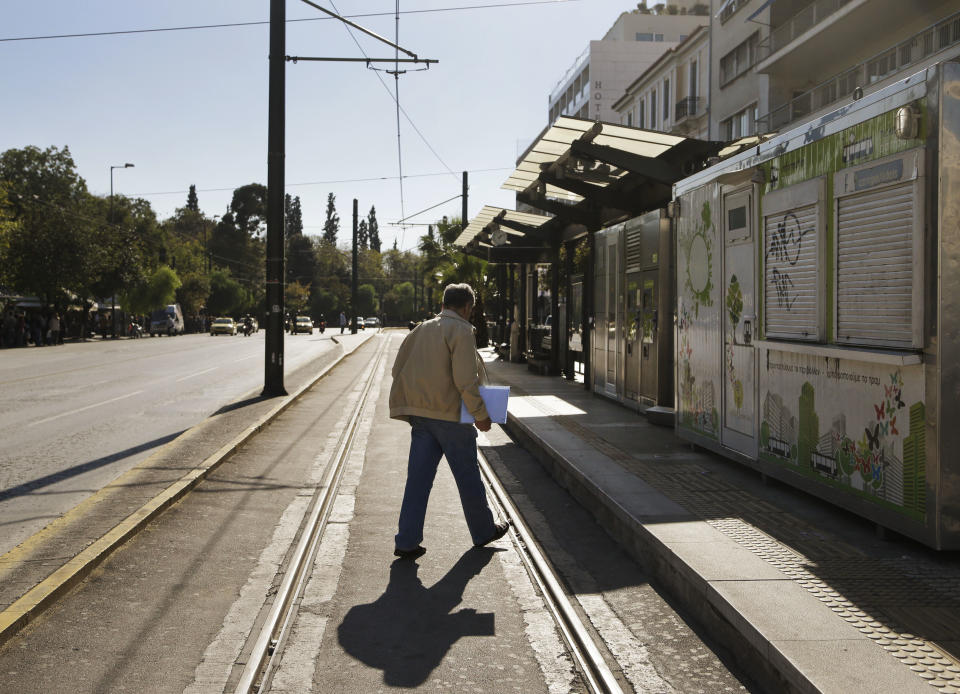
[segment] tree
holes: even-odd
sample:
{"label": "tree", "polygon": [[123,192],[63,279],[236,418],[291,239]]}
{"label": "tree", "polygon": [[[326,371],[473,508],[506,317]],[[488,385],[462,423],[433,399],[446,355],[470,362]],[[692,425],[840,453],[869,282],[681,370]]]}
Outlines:
{"label": "tree", "polygon": [[200,212],[195,184],[190,184],[189,189],[188,196],[186,205],[186,209],[198,213]]}
{"label": "tree", "polygon": [[286,285],[284,292],[284,297],[285,305],[291,315],[302,314],[310,299],[310,288],[309,284],[305,285],[295,281]]}
{"label": "tree", "polygon": [[375,206],[371,206],[371,208],[367,218],[367,231],[369,242],[369,247],[377,252],[381,252],[381,240],[379,234],[379,227],[376,215]]}
{"label": "tree", "polygon": [[295,236],[303,234],[303,225],[301,203],[299,196],[291,196],[286,193],[284,202],[285,222],[285,237],[289,239]]}
{"label": "tree", "polygon": [[243,288],[239,282],[232,278],[228,270],[215,270],[210,277],[210,292],[207,305],[209,315],[214,316],[239,314],[249,307],[250,301],[250,294]]}
{"label": "tree", "polygon": [[365,283],[358,286],[357,297],[357,305],[354,312],[364,316],[377,314],[377,305],[376,290],[372,284]]}
{"label": "tree", "polygon": [[147,281],[133,288],[124,298],[128,309],[134,313],[147,313],[160,307],[173,303],[176,297],[176,291],[183,284],[176,272],[167,265],[162,265],[153,272]]}
{"label": "tree", "polygon": [[363,219],[361,219],[358,224],[357,241],[357,245],[358,249],[365,249],[369,247],[369,239],[367,221]]}
{"label": "tree", "polygon": [[300,234],[289,239],[287,246],[286,276],[288,283],[296,281],[309,286],[314,280],[317,269],[317,262],[314,245],[310,237]]}
{"label": "tree", "polygon": [[6,214],[7,220],[1,252],[0,265],[4,266],[6,279],[17,291],[33,293],[43,298],[47,304],[64,301],[63,290],[69,290],[86,298],[90,296],[90,287],[96,282],[108,259],[100,245],[101,238],[98,232],[100,210],[89,210],[91,200],[84,181],[76,172],[76,167],[68,148],[50,147],[44,150],[30,146],[21,149],[11,149],[0,154],[0,184],[5,190],[7,199]]}
{"label": "tree", "polygon": [[387,292],[381,302],[381,311],[387,315],[388,319],[395,323],[407,321],[415,318],[414,298],[415,294],[414,285],[410,282],[402,282]]}
{"label": "tree", "polygon": [[327,198],[326,219],[323,228],[323,239],[334,246],[336,245],[340,219],[336,212],[335,202],[336,197],[333,193],[329,193]]}

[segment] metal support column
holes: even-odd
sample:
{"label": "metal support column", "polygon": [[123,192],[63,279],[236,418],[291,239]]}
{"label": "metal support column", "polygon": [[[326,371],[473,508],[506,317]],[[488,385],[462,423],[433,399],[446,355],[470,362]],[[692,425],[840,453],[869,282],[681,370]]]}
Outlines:
{"label": "metal support column", "polygon": [[[572,301],[573,293],[571,280],[574,274],[574,255],[577,244],[576,240],[565,243],[565,250],[566,300],[565,323],[563,327],[563,334],[566,345],[569,342],[571,333],[572,314]],[[565,356],[563,367],[565,378],[572,381],[575,378],[573,353],[568,347],[562,351]]]}
{"label": "metal support column", "polygon": [[592,390],[593,377],[592,352],[592,344],[594,323],[593,319],[594,311],[595,262],[594,258],[595,250],[595,238],[593,232],[588,232],[587,239],[587,251],[584,270],[584,292],[582,304],[582,342],[584,370],[584,389]]}
{"label": "metal support column", "polygon": [[520,331],[519,336],[519,350],[522,357],[525,358],[527,346],[527,293],[528,278],[527,275],[527,265],[524,263],[520,263],[520,294],[519,327]]}
{"label": "metal support column", "polygon": [[550,375],[559,375],[561,370],[560,359],[560,341],[565,338],[561,333],[561,327],[559,317],[560,262],[559,254],[560,244],[556,243],[552,249],[551,276],[551,332]]}
{"label": "metal support column", "polygon": [[353,198],[352,237],[352,269],[351,292],[351,314],[350,318],[351,334],[356,334],[359,327],[356,322],[358,310],[357,302],[358,286],[358,200]]}
{"label": "metal support column", "polygon": [[285,395],[283,362],[284,352],[284,294],[283,290],[284,268],[284,238],[285,134],[285,60],[286,0],[270,0],[270,36],[269,59],[267,211],[266,266],[266,301],[268,313],[265,344],[265,370],[263,396]]}

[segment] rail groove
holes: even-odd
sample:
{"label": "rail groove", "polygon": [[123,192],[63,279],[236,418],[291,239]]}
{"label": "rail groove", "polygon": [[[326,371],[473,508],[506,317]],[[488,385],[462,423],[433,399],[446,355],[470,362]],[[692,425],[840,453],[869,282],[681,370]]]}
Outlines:
{"label": "rail groove", "polygon": [[334,456],[307,516],[298,542],[264,623],[256,639],[234,692],[239,694],[268,691],[276,663],[275,656],[281,654],[297,615],[296,606],[309,578],[311,564],[323,536],[356,435],[364,411],[370,404],[369,395],[390,342],[388,337],[382,341],[348,424],[341,435]]}

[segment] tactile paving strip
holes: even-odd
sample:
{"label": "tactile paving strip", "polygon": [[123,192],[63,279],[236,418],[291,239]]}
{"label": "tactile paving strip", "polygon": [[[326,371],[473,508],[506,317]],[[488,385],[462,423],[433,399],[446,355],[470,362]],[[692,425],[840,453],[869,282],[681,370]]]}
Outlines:
{"label": "tactile paving strip", "polygon": [[[835,536],[709,474],[693,457],[666,458],[659,463],[640,460],[610,443],[598,433],[559,414],[543,402],[535,402],[536,407],[553,420],[600,451],[721,532],[783,572],[823,602],[837,614],[943,694],[960,694],[960,661],[934,643],[960,641],[960,576],[945,568],[910,560],[872,559]],[[753,525],[757,523],[774,531],[776,538]],[[914,632],[930,634],[929,638],[919,638]]]}

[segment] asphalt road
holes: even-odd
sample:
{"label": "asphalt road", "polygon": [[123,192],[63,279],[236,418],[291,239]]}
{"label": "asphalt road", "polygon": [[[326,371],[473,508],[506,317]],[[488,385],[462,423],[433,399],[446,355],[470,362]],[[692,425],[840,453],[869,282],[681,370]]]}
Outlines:
{"label": "asphalt road", "polygon": [[[0,553],[6,552],[174,438],[228,404],[258,393],[263,385],[265,331],[249,337],[198,335],[85,342],[54,347],[15,349],[0,351]],[[311,373],[309,363],[334,346],[331,338],[358,339],[329,330],[324,334],[285,336],[285,383],[288,390]]]}

